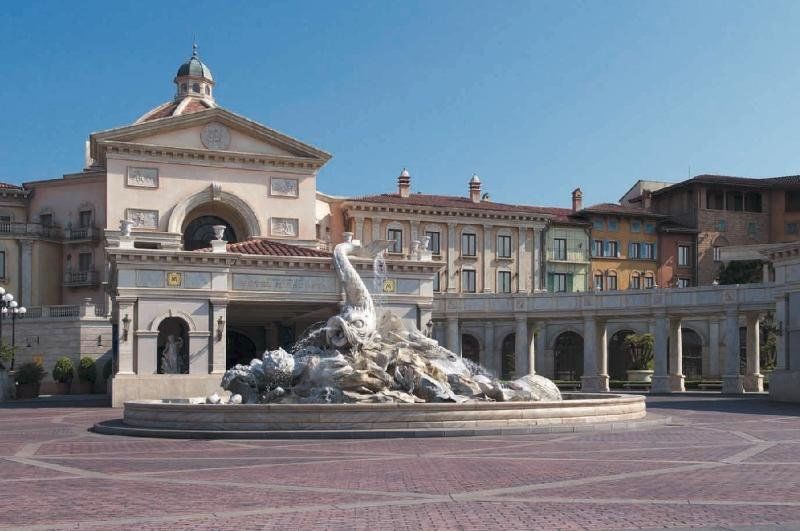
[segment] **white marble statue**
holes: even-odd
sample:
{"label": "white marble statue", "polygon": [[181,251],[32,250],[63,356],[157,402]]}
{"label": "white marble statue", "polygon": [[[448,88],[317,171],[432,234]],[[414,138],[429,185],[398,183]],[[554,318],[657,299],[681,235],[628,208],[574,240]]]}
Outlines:
{"label": "white marble statue", "polygon": [[162,361],[161,365],[162,373],[167,374],[177,374],[181,372],[179,364],[179,355],[183,345],[183,339],[172,334],[169,334],[162,352]]}

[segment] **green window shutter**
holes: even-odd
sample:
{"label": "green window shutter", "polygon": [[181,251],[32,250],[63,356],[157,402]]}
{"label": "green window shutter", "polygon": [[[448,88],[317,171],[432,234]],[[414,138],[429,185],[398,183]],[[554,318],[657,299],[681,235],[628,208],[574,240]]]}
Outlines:
{"label": "green window shutter", "polygon": [[567,292],[573,292],[573,278],[574,274],[570,273],[568,274],[567,275]]}
{"label": "green window shutter", "polygon": [[554,290],[554,274],[552,273],[548,273],[547,278],[547,291],[549,292],[553,292]]}

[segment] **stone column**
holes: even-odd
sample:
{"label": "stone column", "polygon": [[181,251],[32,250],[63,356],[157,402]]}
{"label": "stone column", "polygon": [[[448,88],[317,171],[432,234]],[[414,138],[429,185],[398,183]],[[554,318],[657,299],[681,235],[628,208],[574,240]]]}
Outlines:
{"label": "stone column", "polygon": [[739,333],[738,312],[735,307],[726,310],[725,317],[725,356],[724,373],[722,379],[722,393],[729,394],[742,394],[744,391],[742,378],[739,371]]}
{"label": "stone column", "polygon": [[716,378],[720,376],[720,365],[719,336],[719,319],[716,317],[712,317],[709,321],[708,357],[709,377]]}
{"label": "stone column", "polygon": [[747,360],[746,372],[743,381],[743,386],[745,391],[750,392],[763,392],[763,376],[760,372],[760,315],[753,313],[746,315],[747,325],[747,334],[746,338]]}
{"label": "stone column", "polygon": [[382,235],[381,228],[381,219],[378,217],[374,217],[371,219],[372,231],[372,242],[384,239]]}
{"label": "stone column", "polygon": [[584,349],[583,356],[584,366],[581,386],[581,390],[587,392],[596,392],[600,390],[598,385],[597,348],[598,344],[597,331],[597,324],[594,316],[585,316],[583,329]]}
{"label": "stone column", "polygon": [[776,365],[775,370],[786,370],[790,368],[788,357],[787,339],[789,334],[788,331],[788,302],[787,295],[784,293],[776,298],[776,307],[774,321],[776,326],[780,327],[782,334],[777,336],[775,357],[776,355]]}
{"label": "stone column", "polygon": [[607,322],[603,321],[598,322],[598,353],[599,357],[598,364],[598,382],[597,387],[600,392],[609,392],[608,359],[608,341]]}
{"label": "stone column", "polygon": [[495,373],[499,373],[499,358],[495,350],[495,344],[494,323],[490,321],[484,321],[484,348],[481,352],[481,364],[489,370]]}
{"label": "stone column", "polygon": [[[127,375],[134,374],[134,339],[136,334],[137,322],[135,308],[135,299],[125,300],[116,299],[118,314],[117,325],[118,335],[117,339],[118,343],[118,374],[123,374]],[[124,336],[124,329],[123,320],[126,316],[130,319],[129,330],[126,339]]]}
{"label": "stone column", "polygon": [[671,389],[669,382],[667,356],[667,341],[669,332],[668,325],[668,320],[665,314],[660,314],[655,317],[654,336],[654,373],[652,377],[651,393],[670,393]]}
{"label": "stone column", "polygon": [[[22,306],[30,306],[32,293],[32,259],[34,240],[20,240],[21,253],[20,264],[20,283],[19,304]],[[58,274],[61,274],[60,269]]]}
{"label": "stone column", "polygon": [[527,373],[527,367],[529,360],[529,352],[530,348],[528,340],[527,315],[515,315],[515,377],[518,378]]}
{"label": "stone column", "polygon": [[484,247],[482,260],[483,262],[483,292],[492,292],[493,290],[494,280],[492,276],[492,269],[490,266],[492,234],[491,230],[492,226],[487,224],[483,226]]}
{"label": "stone column", "polygon": [[549,361],[546,355],[546,324],[542,322],[538,322],[535,328],[534,342],[535,344],[535,362],[534,367],[539,374],[543,374],[552,375],[552,370]]}
{"label": "stone column", "polygon": [[[211,320],[210,324],[211,338],[211,374],[222,374],[226,371],[227,357],[227,328],[229,323],[227,321],[227,300],[211,300]],[[220,326],[220,319],[223,321]]]}
{"label": "stone column", "polygon": [[365,240],[366,236],[364,233],[364,219],[359,217],[355,219],[354,234],[354,238],[359,239],[362,243],[366,244]]}
{"label": "stone column", "polygon": [[523,293],[527,291],[526,284],[526,277],[524,264],[525,264],[526,245],[527,229],[524,227],[519,227],[518,232],[518,244],[517,267],[517,292]]}
{"label": "stone column", "polygon": [[762,282],[765,283],[769,283],[770,281],[770,266],[769,262],[764,262],[762,265]]}
{"label": "stone column", "polygon": [[669,382],[670,390],[674,392],[681,392],[685,391],[684,376],[682,368],[682,341],[681,318],[675,317],[669,319],[670,338],[669,343]]}
{"label": "stone column", "polygon": [[541,276],[541,237],[542,229],[539,227],[534,227],[533,232],[534,237],[533,244],[533,270],[532,274],[533,280],[532,287],[534,292],[542,291]]}
{"label": "stone column", "polygon": [[457,285],[455,280],[456,276],[455,260],[456,254],[456,224],[451,222],[447,224],[447,240],[448,244],[447,249],[447,292],[455,292],[459,291],[459,287]]}
{"label": "stone column", "polygon": [[447,316],[446,320],[447,332],[447,348],[451,351],[457,354],[461,355],[460,343],[459,324],[458,317],[454,316]]}

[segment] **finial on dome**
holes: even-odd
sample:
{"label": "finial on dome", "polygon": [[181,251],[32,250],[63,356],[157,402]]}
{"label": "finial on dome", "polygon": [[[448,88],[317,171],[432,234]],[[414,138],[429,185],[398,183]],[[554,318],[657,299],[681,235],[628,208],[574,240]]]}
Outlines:
{"label": "finial on dome", "polygon": [[198,46],[195,40],[193,40],[192,49],[192,57],[197,58],[198,56]]}

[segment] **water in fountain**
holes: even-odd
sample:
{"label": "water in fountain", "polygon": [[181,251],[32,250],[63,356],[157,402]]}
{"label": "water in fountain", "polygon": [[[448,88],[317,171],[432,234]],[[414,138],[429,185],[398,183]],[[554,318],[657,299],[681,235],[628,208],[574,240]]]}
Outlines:
{"label": "water in fountain", "polygon": [[385,258],[385,251],[381,250],[376,255],[373,260],[373,288],[372,293],[373,299],[376,309],[376,314],[380,316],[383,306],[383,298],[384,282],[387,278],[387,274]]}

